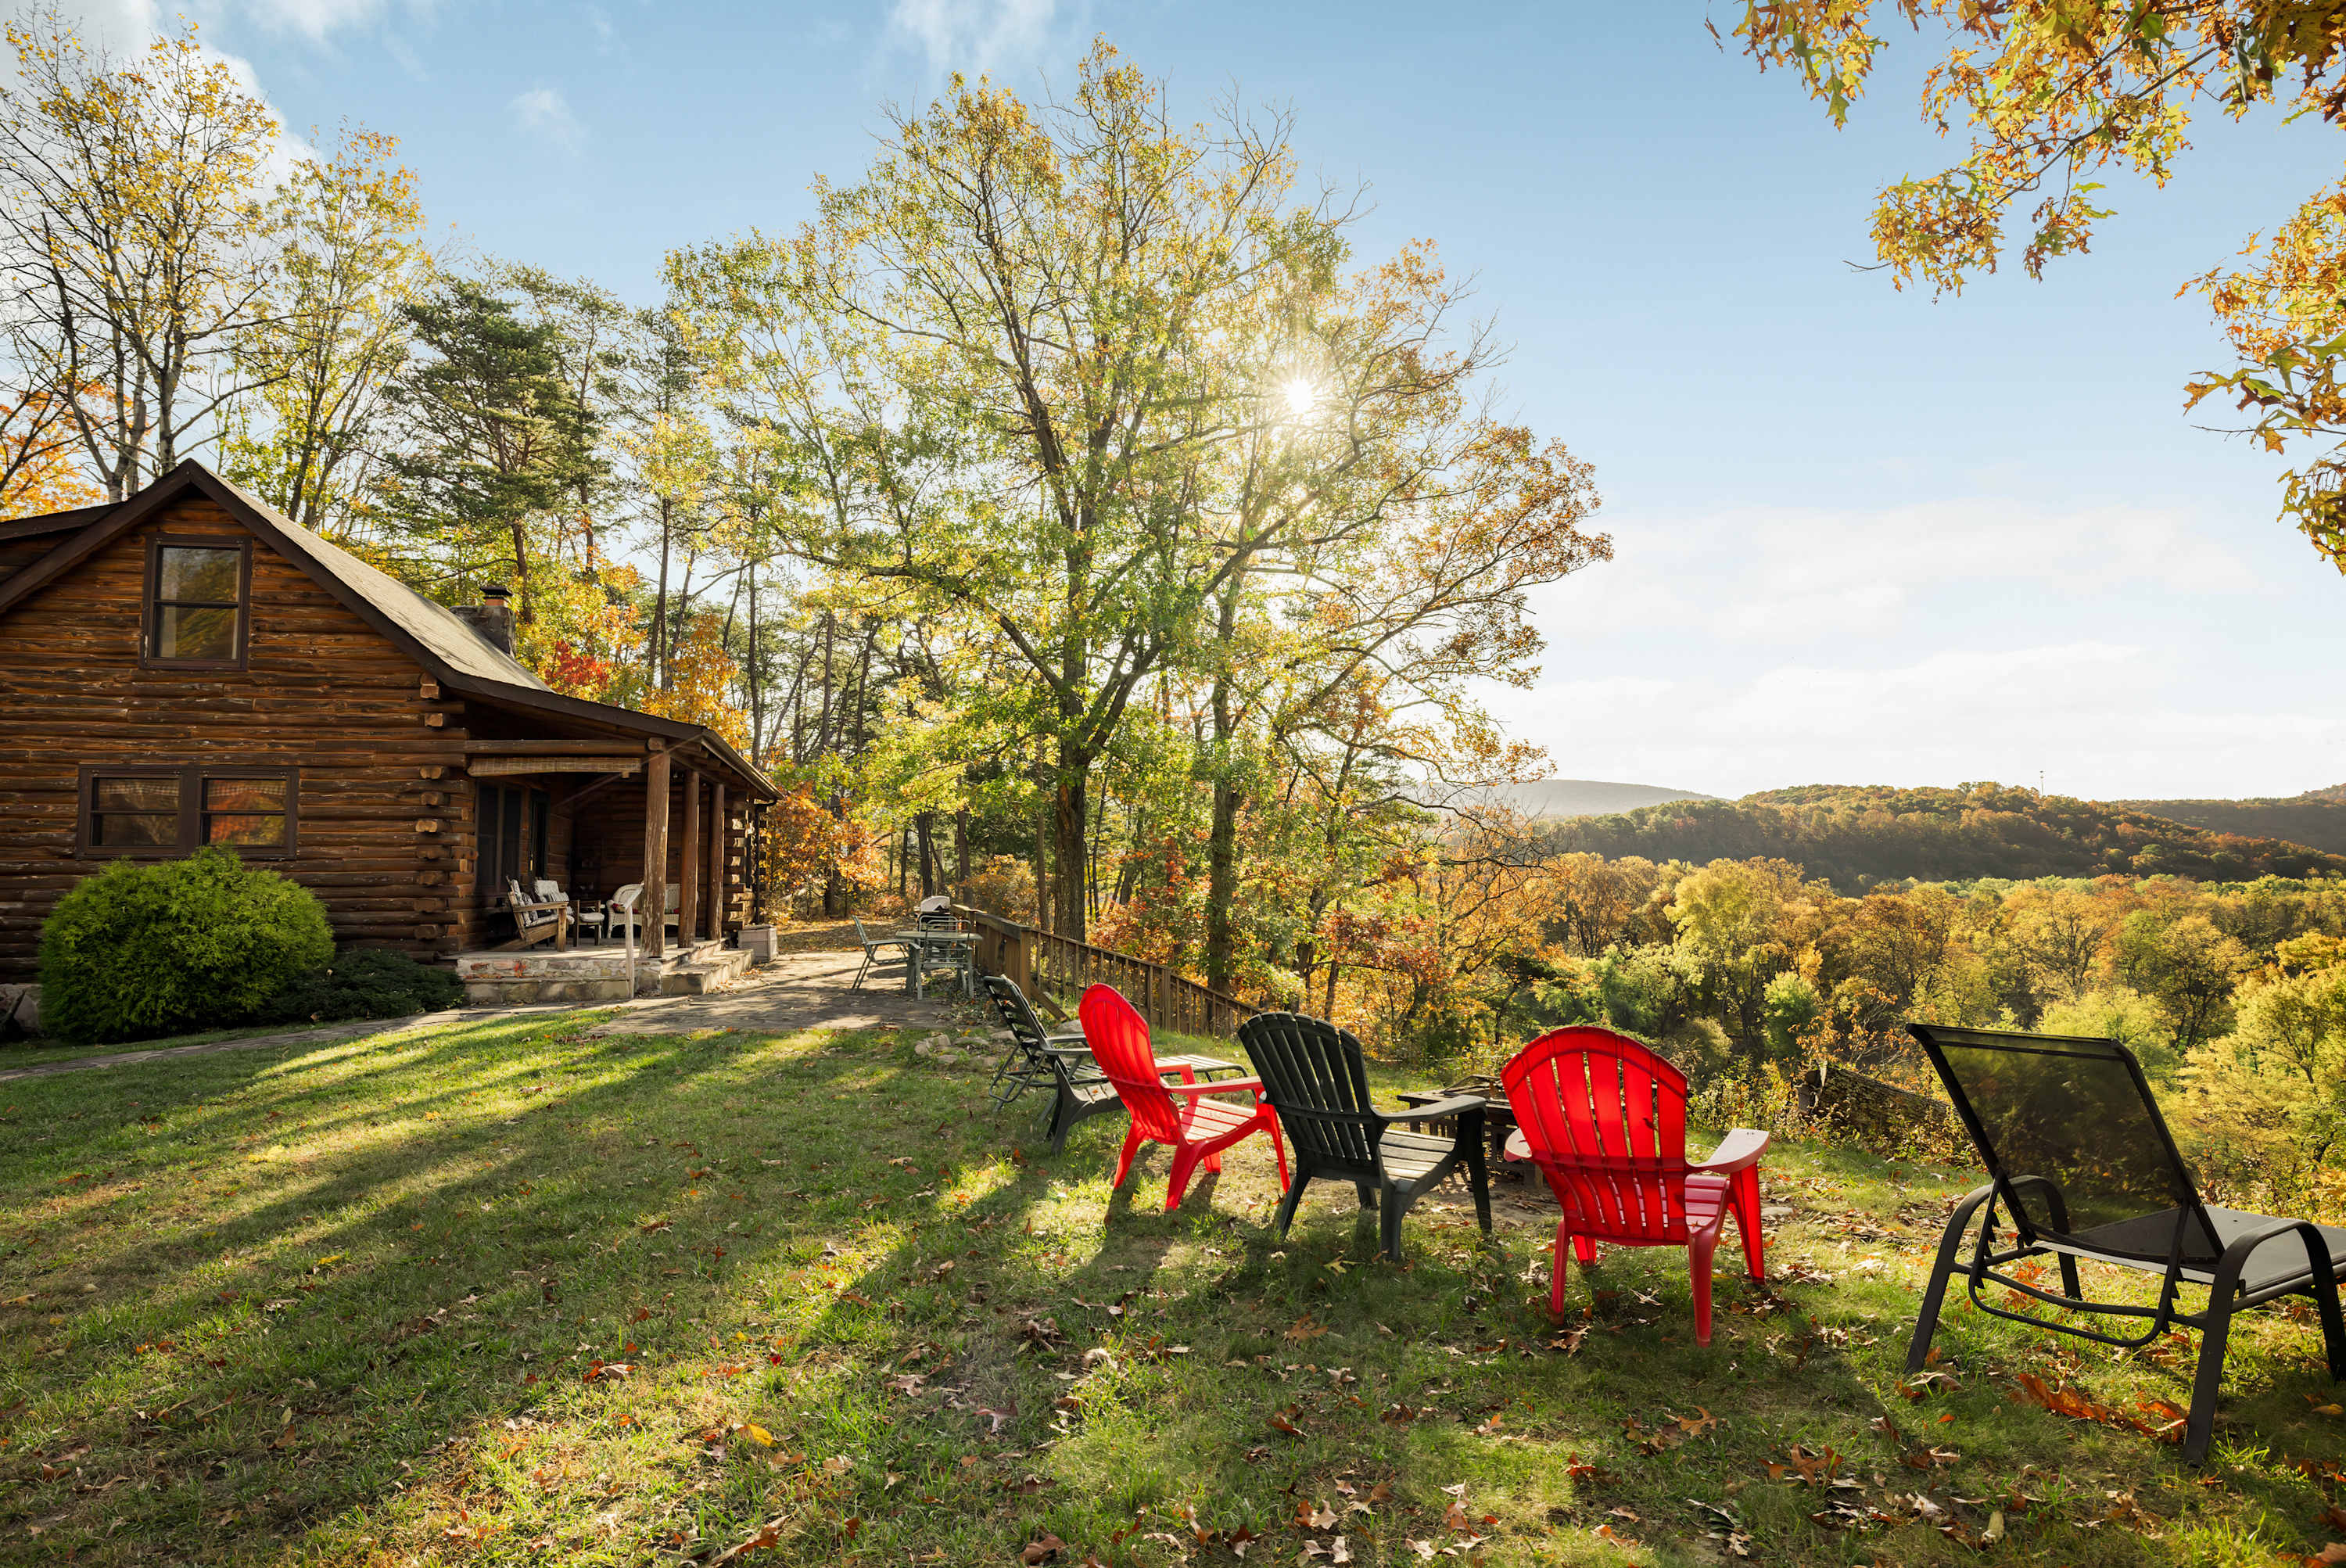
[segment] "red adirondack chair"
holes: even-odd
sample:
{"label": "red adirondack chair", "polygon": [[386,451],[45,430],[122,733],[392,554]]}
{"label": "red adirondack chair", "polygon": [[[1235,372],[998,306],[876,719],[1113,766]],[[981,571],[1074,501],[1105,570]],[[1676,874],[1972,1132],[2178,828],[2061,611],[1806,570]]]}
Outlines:
{"label": "red adirondack chair", "polygon": [[[1153,1142],[1167,1144],[1174,1150],[1166,1206],[1168,1212],[1178,1207],[1198,1166],[1219,1173],[1221,1151],[1257,1131],[1267,1131],[1273,1144],[1283,1190],[1289,1183],[1289,1173],[1280,1126],[1273,1108],[1264,1100],[1259,1077],[1197,1083],[1188,1068],[1181,1069],[1182,1083],[1166,1084],[1153,1056],[1148,1024],[1117,990],[1095,983],[1080,998],[1079,1017],[1088,1049],[1124,1102],[1131,1121],[1113,1184],[1120,1188],[1142,1144]],[[1204,1096],[1250,1090],[1254,1103],[1244,1108]]]}
{"label": "red adirondack chair", "polygon": [[1553,1030],[1533,1041],[1502,1070],[1502,1080],[1518,1125],[1506,1152],[1535,1162],[1563,1207],[1556,1241],[1551,1310],[1562,1312],[1567,1238],[1582,1264],[1594,1262],[1597,1241],[1627,1246],[1684,1246],[1689,1253],[1698,1344],[1711,1340],[1711,1262],[1728,1211],[1736,1217],[1750,1278],[1765,1278],[1756,1164],[1770,1140],[1767,1131],[1733,1129],[1706,1162],[1689,1162],[1685,1156],[1687,1080],[1676,1069],[1637,1043],[1604,1027],[1574,1026]]}

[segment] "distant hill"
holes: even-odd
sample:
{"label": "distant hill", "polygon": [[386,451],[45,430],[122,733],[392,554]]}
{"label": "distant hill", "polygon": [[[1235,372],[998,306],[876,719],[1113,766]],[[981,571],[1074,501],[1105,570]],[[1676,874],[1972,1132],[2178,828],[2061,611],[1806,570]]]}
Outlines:
{"label": "distant hill", "polygon": [[2116,801],[2109,804],[2220,832],[2283,840],[2334,853],[2346,853],[2346,783],[2293,797],[2226,800],[2146,799]]}
{"label": "distant hill", "polygon": [[1683,800],[1710,800],[1718,798],[1695,792],[1649,785],[1575,779],[1547,779],[1464,791],[1453,804],[1458,809],[1470,809],[1476,806],[1497,806],[1530,820],[1560,820],[1624,812],[1648,806]]}
{"label": "distant hill", "polygon": [[1687,800],[1559,822],[1541,836],[1553,850],[1691,860],[1772,857],[1791,860],[1848,893],[1886,881],[2167,874],[2216,881],[2346,873],[2346,858],[2290,841],[2212,831],[2137,809],[1984,784],[1969,789],[1811,786],[1767,791],[1733,800]]}

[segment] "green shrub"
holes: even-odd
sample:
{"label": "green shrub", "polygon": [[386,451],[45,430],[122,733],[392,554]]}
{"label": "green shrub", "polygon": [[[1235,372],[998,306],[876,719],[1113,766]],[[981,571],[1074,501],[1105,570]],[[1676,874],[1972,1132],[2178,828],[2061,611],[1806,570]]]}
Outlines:
{"label": "green shrub", "polygon": [[262,1016],[276,997],[332,957],[332,940],[323,911],[312,893],[270,871],[249,868],[227,850],[209,845],[186,860],[162,862],[120,861],[67,891],[43,926],[40,945],[43,1018],[49,1031],[75,1044],[128,1041],[242,1023]]}
{"label": "green shrub", "polygon": [[376,949],[354,949],[341,952],[328,969],[301,977],[270,1003],[267,1016],[278,1021],[330,1021],[398,1017],[454,1007],[463,999],[464,984],[451,973],[397,952]]}

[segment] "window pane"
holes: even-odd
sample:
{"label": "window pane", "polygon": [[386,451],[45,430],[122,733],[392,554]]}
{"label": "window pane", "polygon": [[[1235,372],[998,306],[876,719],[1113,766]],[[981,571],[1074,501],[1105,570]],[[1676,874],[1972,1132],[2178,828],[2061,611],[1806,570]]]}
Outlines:
{"label": "window pane", "polygon": [[160,812],[177,814],[180,783],[174,778],[99,778],[94,780],[93,796],[95,809],[99,811]]}
{"label": "window pane", "polygon": [[167,815],[134,814],[97,814],[93,819],[93,840],[98,845],[116,847],[175,847],[178,835],[178,819],[176,812]]}
{"label": "window pane", "polygon": [[235,659],[236,609],[229,607],[198,608],[161,605],[158,609],[156,657],[168,660],[227,661]]}
{"label": "window pane", "polygon": [[259,846],[281,846],[285,842],[284,816],[272,814],[214,814],[206,816],[206,840],[215,844]]}
{"label": "window pane", "polygon": [[282,779],[227,779],[210,778],[204,779],[203,805],[208,811],[280,812],[285,807],[286,780]]}
{"label": "window pane", "polygon": [[159,552],[158,601],[231,604],[237,603],[241,551],[230,549],[167,546]]}

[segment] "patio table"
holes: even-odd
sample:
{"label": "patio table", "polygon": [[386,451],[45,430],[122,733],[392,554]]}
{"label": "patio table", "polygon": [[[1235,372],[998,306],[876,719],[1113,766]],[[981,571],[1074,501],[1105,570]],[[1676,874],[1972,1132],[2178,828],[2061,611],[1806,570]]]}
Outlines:
{"label": "patio table", "polygon": [[906,944],[907,955],[905,990],[917,997],[924,997],[926,973],[935,953],[964,947],[958,961],[963,994],[966,998],[974,996],[974,952],[978,935],[973,932],[925,929],[897,932],[893,934]]}
{"label": "patio table", "polygon": [[[1496,1085],[1478,1083],[1433,1091],[1406,1091],[1397,1095],[1405,1106],[1416,1107],[1433,1104],[1462,1095],[1478,1095],[1484,1097],[1484,1123],[1491,1160],[1519,1157],[1509,1152],[1511,1138],[1520,1147],[1520,1137],[1512,1108]],[[1451,1117],[1431,1118],[1433,1132],[1454,1132]],[[1407,1124],[1413,1132],[1426,1131],[1425,1121],[1413,1119]]]}

